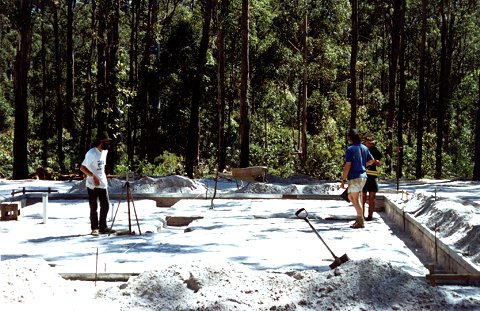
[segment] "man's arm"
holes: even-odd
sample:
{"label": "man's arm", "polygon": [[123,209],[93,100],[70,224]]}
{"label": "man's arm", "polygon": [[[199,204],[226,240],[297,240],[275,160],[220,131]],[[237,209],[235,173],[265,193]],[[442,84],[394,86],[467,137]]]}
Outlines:
{"label": "man's arm", "polygon": [[368,152],[367,159],[370,159],[366,162],[366,166],[369,166],[375,163],[375,160],[373,156],[370,152],[369,150]]}
{"label": "man's arm", "polygon": [[86,167],[83,165],[81,165],[80,170],[87,176],[93,177],[94,185],[97,186],[100,184],[100,180],[99,180],[98,176],[97,176]]}
{"label": "man's arm", "polygon": [[375,159],[372,159],[366,162],[366,166],[369,166],[375,163],[376,163]]}
{"label": "man's arm", "polygon": [[92,176],[94,175],[88,168],[83,165],[81,165],[80,170],[83,173],[87,176]]}
{"label": "man's arm", "polygon": [[345,188],[345,182],[348,176],[348,172],[349,172],[351,166],[351,162],[345,162],[343,169],[342,176],[341,184],[341,188]]}

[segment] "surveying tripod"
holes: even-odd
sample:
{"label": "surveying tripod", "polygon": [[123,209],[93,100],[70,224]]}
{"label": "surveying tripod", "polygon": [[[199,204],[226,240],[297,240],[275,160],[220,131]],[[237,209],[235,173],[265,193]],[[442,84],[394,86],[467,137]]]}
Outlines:
{"label": "surveying tripod", "polygon": [[131,189],[130,184],[127,176],[127,180],[123,188],[122,193],[115,212],[110,229],[110,232],[112,229],[115,221],[120,205],[124,192],[126,195],[127,204],[128,210],[128,231],[126,232],[122,232],[116,233],[120,235],[126,234],[133,235],[136,233],[132,231],[131,224],[131,212],[130,203],[132,203],[134,213],[139,233],[140,236],[141,234],[141,230],[139,224],[137,215],[133,198]]}

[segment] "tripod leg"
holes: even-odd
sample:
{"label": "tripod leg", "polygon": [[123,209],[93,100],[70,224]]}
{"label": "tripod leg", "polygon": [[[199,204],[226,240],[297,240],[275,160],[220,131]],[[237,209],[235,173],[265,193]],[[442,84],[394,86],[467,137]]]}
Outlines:
{"label": "tripod leg", "polygon": [[[115,222],[116,217],[120,206],[120,202],[119,200],[117,207],[117,208],[114,215],[110,228],[110,233],[111,232],[112,229]],[[110,234],[109,232],[109,236]]]}
{"label": "tripod leg", "polygon": [[131,226],[131,222],[130,205],[130,190],[128,187],[127,192],[127,198],[128,214],[128,222],[129,232],[130,236],[132,233]]}
{"label": "tripod leg", "polygon": [[136,218],[137,228],[138,226],[139,235],[141,235],[141,231],[137,215],[136,210],[134,203],[133,196],[132,197],[131,193],[129,197],[131,197],[132,203],[133,208],[135,217]]}
{"label": "tripod leg", "polygon": [[[112,221],[110,228],[110,232],[112,229],[117,215],[120,205],[121,201],[119,200],[116,211],[115,212],[114,216],[112,220]],[[122,197],[123,195],[123,190],[121,195]],[[109,234],[110,236],[110,233]]]}

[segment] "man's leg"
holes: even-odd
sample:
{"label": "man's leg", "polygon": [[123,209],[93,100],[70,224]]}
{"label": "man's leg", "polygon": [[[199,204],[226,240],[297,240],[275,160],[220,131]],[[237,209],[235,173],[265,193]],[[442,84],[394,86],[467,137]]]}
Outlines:
{"label": "man's leg", "polygon": [[373,218],[373,214],[375,210],[375,205],[376,193],[377,193],[379,189],[378,182],[378,178],[376,177],[369,177],[367,181],[369,188],[368,187],[369,192],[368,203],[369,201],[368,215],[367,220],[372,220]]}
{"label": "man's leg", "polygon": [[98,220],[97,207],[98,209],[97,200],[97,195],[94,189],[87,188],[89,198],[90,216],[91,230],[97,230],[98,228]]}
{"label": "man's leg", "polygon": [[353,205],[356,211],[357,217],[362,217],[363,219],[363,210],[360,201],[360,192],[350,192],[349,194],[349,198]]}
{"label": "man's leg", "polygon": [[108,201],[106,189],[104,189],[96,188],[98,196],[100,203],[100,211],[99,224],[99,228],[101,231],[106,229],[107,227],[107,223],[106,219],[108,214],[109,208],[109,201]]}
{"label": "man's leg", "polygon": [[356,222],[352,226],[352,228],[364,228],[364,220],[362,204],[362,198],[361,193],[366,181],[366,178],[358,178],[349,181],[349,198],[353,205],[356,211]]}
{"label": "man's leg", "polygon": [[362,213],[365,218],[365,205],[367,198],[367,192],[363,191],[362,192]]}
{"label": "man's leg", "polygon": [[369,196],[368,199],[369,203],[368,212],[368,218],[371,219],[372,219],[375,208],[375,206],[376,192],[369,192]]}

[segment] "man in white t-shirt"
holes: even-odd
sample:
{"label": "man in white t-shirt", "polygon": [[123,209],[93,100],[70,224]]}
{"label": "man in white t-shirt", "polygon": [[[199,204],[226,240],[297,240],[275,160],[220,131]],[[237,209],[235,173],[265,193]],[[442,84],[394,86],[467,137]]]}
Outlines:
{"label": "man in white t-shirt", "polygon": [[[108,182],[105,170],[107,155],[111,140],[108,135],[107,131],[103,131],[98,134],[93,147],[86,153],[85,158],[81,165],[80,169],[86,176],[86,183],[89,199],[90,212],[91,234],[97,236],[101,233],[103,234],[115,232],[109,228],[108,228],[106,219],[109,209],[109,203],[107,193]],[[97,213],[98,207],[98,200],[100,203],[100,214]]]}

